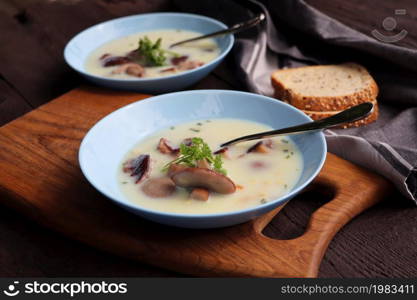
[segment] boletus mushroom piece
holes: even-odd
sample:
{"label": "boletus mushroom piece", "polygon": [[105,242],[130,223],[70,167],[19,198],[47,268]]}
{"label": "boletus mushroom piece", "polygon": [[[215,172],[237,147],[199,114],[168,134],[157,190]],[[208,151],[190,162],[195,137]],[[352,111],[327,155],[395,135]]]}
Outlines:
{"label": "boletus mushroom piece", "polygon": [[190,194],[190,198],[193,199],[203,201],[207,201],[209,197],[209,192],[207,189],[201,188],[193,188],[193,189]]}
{"label": "boletus mushroom piece", "polygon": [[230,194],[235,192],[236,188],[235,184],[231,179],[224,175],[209,169],[194,167],[189,167],[174,173],[171,178],[175,183],[178,186],[186,188],[206,188],[207,190],[216,192],[222,194]]}
{"label": "boletus mushroom piece", "polygon": [[168,177],[161,177],[159,178],[153,178],[146,181],[142,186],[142,191],[147,195],[150,197],[155,198],[160,198],[167,197],[174,193],[176,189],[176,186],[174,182]]}
{"label": "boletus mushroom piece", "polygon": [[126,161],[123,165],[123,171],[126,173],[130,173],[130,176],[135,177],[135,184],[139,183],[149,175],[150,171],[150,155],[146,154],[142,155],[140,155],[136,158]]}

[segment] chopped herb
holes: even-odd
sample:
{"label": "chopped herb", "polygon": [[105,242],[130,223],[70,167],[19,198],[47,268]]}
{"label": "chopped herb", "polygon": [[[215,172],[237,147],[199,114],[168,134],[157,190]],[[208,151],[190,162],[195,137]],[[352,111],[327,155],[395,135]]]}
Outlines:
{"label": "chopped herb", "polygon": [[175,126],[171,126],[170,129],[173,130],[175,129]]}
{"label": "chopped herb", "polygon": [[141,63],[147,66],[162,66],[165,64],[166,58],[164,51],[160,48],[161,46],[161,38],[159,38],[154,44],[146,35],[145,37],[140,39],[139,42],[138,51],[142,58]]}
{"label": "chopped herb", "polygon": [[223,165],[222,156],[219,154],[218,154],[214,156],[213,165],[214,169],[218,172],[224,174],[226,174],[227,173],[225,169],[221,166]]}
{"label": "chopped herb", "polygon": [[162,49],[161,46],[162,38],[157,39],[154,44],[146,35],[145,37],[140,39],[137,51],[140,56],[139,63],[145,66],[161,66],[165,65],[166,58],[166,54],[169,54],[173,56],[180,56],[177,53],[167,50]]}
{"label": "chopped herb", "polygon": [[206,120],[207,123],[210,123],[212,121],[210,120]]}
{"label": "chopped herb", "polygon": [[284,188],[287,189],[288,187],[288,185],[286,184],[284,184]]}
{"label": "chopped herb", "polygon": [[182,164],[191,167],[195,167],[198,161],[205,159],[212,166],[215,171],[226,175],[226,170],[222,166],[222,155],[213,155],[211,150],[207,143],[204,142],[202,138],[194,137],[189,145],[185,145],[184,143],[180,145],[180,156],[164,166],[163,170],[166,171],[171,164]]}
{"label": "chopped herb", "polygon": [[282,142],[287,144],[288,142],[289,141],[285,139],[281,139]]}
{"label": "chopped herb", "polygon": [[289,159],[290,157],[290,155],[288,155],[284,158]]}
{"label": "chopped herb", "polygon": [[190,129],[191,131],[196,132],[200,132],[200,130],[199,129],[191,128]]}
{"label": "chopped herb", "polygon": [[292,155],[294,155],[294,152],[289,153]]}
{"label": "chopped herb", "polygon": [[283,152],[288,152],[289,150],[288,149],[284,149]]}
{"label": "chopped herb", "polygon": [[260,201],[262,205],[263,204],[267,203],[267,200],[264,198],[263,197]]}
{"label": "chopped herb", "polygon": [[122,184],[127,184],[128,182],[127,181],[123,181]]}
{"label": "chopped herb", "polygon": [[200,122],[196,123],[196,125],[200,126],[204,125]]}

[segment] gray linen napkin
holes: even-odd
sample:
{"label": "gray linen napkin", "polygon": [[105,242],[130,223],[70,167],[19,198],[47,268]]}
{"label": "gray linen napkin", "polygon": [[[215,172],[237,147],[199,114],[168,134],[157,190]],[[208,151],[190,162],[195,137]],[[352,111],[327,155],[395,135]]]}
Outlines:
{"label": "gray linen napkin", "polygon": [[403,195],[417,204],[417,51],[377,40],[356,31],[327,16],[300,0],[282,0],[244,1],[238,2],[223,0],[219,1],[203,0],[191,2],[178,0],[176,3],[180,9],[190,12],[204,14],[221,20],[229,25],[246,20],[262,10],[267,16],[267,22],[257,28],[238,35],[232,54],[235,62],[229,66],[250,92],[272,96],[273,92],[270,81],[270,76],[273,71],[280,68],[317,64],[339,63],[353,61],[361,64],[368,68],[380,87],[378,101],[380,105],[380,116],[377,122],[360,128],[331,130],[325,132],[329,151],[378,173],[390,180]]}

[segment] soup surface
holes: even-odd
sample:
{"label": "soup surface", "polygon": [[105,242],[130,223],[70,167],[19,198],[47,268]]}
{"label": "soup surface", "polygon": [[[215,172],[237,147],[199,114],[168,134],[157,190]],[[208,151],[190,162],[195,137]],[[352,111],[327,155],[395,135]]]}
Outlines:
{"label": "soup surface", "polygon": [[[165,76],[175,74],[196,68],[209,62],[219,56],[220,50],[214,39],[206,39],[177,46],[169,49],[170,45],[176,42],[199,36],[202,33],[184,30],[161,30],[157,31],[144,32],[131,35],[111,41],[103,45],[91,53],[87,59],[85,65],[85,70],[91,74],[108,77],[121,79],[148,78]],[[140,40],[145,41],[141,49],[139,45]],[[155,45],[156,49],[149,49]],[[156,45],[159,38],[160,44]]]}
{"label": "soup surface", "polygon": [[[235,192],[228,194],[222,194],[211,191],[208,200],[204,201],[190,198],[190,188],[176,187],[174,192],[167,197],[157,198],[150,197],[143,192],[143,186],[150,178],[167,176],[167,172],[164,167],[179,155],[166,154],[159,152],[158,145],[161,138],[166,138],[174,147],[184,143],[184,138],[201,137],[210,147],[214,151],[218,149],[220,144],[231,139],[244,135],[270,130],[271,128],[262,124],[236,119],[214,119],[196,121],[170,127],[140,141],[124,158],[118,174],[118,180],[122,191],[130,202],[149,209],[166,212],[193,214],[217,213],[235,211],[263,204],[287,193],[294,187],[298,180],[302,171],[303,165],[302,157],[297,147],[288,137],[282,136],[260,142],[256,141],[244,142],[230,147],[222,155],[223,167],[227,172],[226,176],[232,180],[236,187]],[[146,178],[139,183],[135,183],[135,178],[124,171],[124,163],[144,154],[150,154],[150,171]],[[253,146],[262,143],[264,151],[255,151]]]}

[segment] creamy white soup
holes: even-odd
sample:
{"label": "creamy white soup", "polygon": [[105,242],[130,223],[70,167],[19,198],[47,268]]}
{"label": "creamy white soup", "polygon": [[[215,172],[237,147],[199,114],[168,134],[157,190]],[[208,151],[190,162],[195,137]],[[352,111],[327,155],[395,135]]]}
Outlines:
{"label": "creamy white soup", "polygon": [[172,75],[199,67],[215,59],[220,54],[220,50],[214,39],[206,39],[188,43],[170,48],[173,43],[195,37],[200,36],[202,33],[184,30],[161,30],[157,31],[142,32],[111,41],[103,45],[91,53],[87,59],[85,65],[85,70],[90,73],[96,75],[114,78],[124,79],[141,78],[148,78]]}
{"label": "creamy white soup", "polygon": [[[142,140],[124,157],[117,177],[122,191],[130,202],[149,209],[165,212],[192,214],[198,214],[217,213],[235,211],[264,204],[289,192],[297,182],[302,171],[303,163],[302,157],[296,145],[288,137],[282,136],[260,141],[244,142],[219,151],[219,145],[224,142],[240,136],[270,130],[272,129],[265,125],[248,121],[235,119],[214,119],[195,121],[188,123],[172,126]],[[173,163],[173,160],[180,161],[186,157],[182,154],[190,149],[200,140],[207,144],[216,161],[222,162],[220,169],[216,169],[219,165],[199,163],[193,166],[185,165],[177,170],[181,163]],[[142,178],[138,178],[138,161],[144,165],[144,158],[148,158],[149,169],[143,171]],[[198,184],[194,182],[193,175],[203,177],[198,179]],[[179,144],[183,144],[182,149],[178,150]],[[162,182],[163,186],[157,186]],[[208,181],[212,184],[208,187]],[[192,185],[184,186],[184,183]],[[153,181],[157,183],[153,186]]]}

